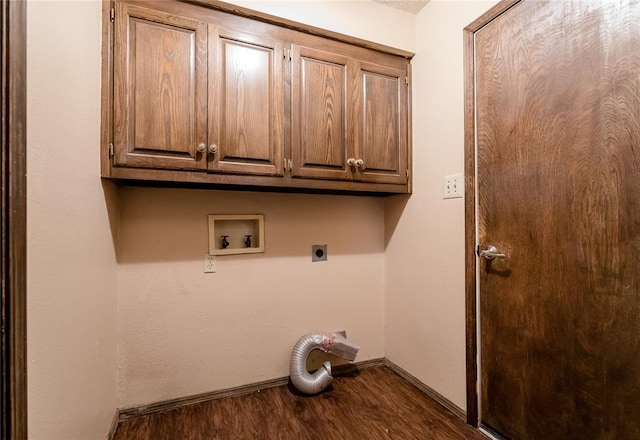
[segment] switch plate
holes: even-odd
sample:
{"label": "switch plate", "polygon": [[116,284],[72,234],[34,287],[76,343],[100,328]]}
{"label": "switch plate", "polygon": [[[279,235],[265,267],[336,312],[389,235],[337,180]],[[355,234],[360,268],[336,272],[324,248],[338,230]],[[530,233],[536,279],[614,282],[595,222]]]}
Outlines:
{"label": "switch plate", "polygon": [[327,245],[312,245],[312,262],[322,261],[326,261],[327,259]]}
{"label": "switch plate", "polygon": [[205,254],[204,257],[204,273],[213,273],[217,272],[217,263],[214,255]]}
{"label": "switch plate", "polygon": [[464,188],[463,173],[458,173],[460,174],[455,174],[444,176],[443,183],[443,199],[462,198],[464,194]]}

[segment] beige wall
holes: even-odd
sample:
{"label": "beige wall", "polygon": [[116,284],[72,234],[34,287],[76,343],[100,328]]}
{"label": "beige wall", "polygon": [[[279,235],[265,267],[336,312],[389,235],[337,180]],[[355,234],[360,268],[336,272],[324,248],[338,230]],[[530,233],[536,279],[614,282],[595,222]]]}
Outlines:
{"label": "beige wall", "polygon": [[115,204],[116,191],[110,186],[104,191],[99,177],[100,65],[100,2],[55,2],[29,1],[27,5],[27,95],[27,154],[28,264],[27,269],[28,299],[28,419],[30,440],[81,440],[104,439],[116,409],[116,266],[113,236],[106,206]]}
{"label": "beige wall", "polygon": [[462,29],[492,6],[496,2],[476,1],[432,1],[416,17],[416,56],[413,61],[414,81],[414,142],[414,193],[410,199],[396,197],[386,200],[387,233],[385,294],[386,328],[386,351],[389,358],[462,408],[466,408],[465,393],[465,314],[464,269],[464,199],[442,200],[442,179],[444,175],[462,172],[464,167],[463,110],[463,60]]}
{"label": "beige wall", "polygon": [[[159,189],[123,189],[120,194],[120,235],[118,261],[118,283],[119,407],[127,407],[287,376],[289,355],[297,339],[309,332],[345,330],[361,346],[358,361],[384,356],[384,201],[380,198]],[[304,2],[304,8],[293,2],[242,2],[245,6],[326,28],[411,50],[414,42],[414,16],[367,2]],[[265,213],[266,252],[260,255],[218,256],[219,272],[214,274],[203,274],[203,256],[207,251],[207,214]],[[328,244],[328,262],[311,263],[312,244]],[[396,17],[392,25],[374,27],[363,24],[380,22],[387,16]]]}
{"label": "beige wall", "polygon": [[414,52],[415,44],[415,15],[395,9],[367,0],[298,0],[280,1],[258,0],[232,0],[228,2],[277,16],[329,30]]}
{"label": "beige wall", "polygon": [[[348,336],[361,345],[360,360],[382,357],[384,353],[383,332],[383,203],[382,199],[355,197],[129,188],[120,192],[121,232],[119,246],[119,380],[120,406],[125,407],[287,376],[289,355],[297,339],[309,332],[347,330]],[[265,254],[217,257],[218,273],[203,274],[203,255],[207,253],[207,214],[261,213],[265,215]],[[328,244],[328,261],[311,263],[311,244]]]}

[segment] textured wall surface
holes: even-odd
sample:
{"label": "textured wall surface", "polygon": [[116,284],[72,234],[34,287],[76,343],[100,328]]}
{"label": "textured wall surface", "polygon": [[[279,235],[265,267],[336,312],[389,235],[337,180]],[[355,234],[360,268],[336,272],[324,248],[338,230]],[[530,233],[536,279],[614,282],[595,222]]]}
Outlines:
{"label": "textured wall surface", "polygon": [[27,128],[27,218],[28,384],[28,419],[30,440],[81,440],[104,439],[116,409],[116,281],[115,232],[117,221],[108,215],[116,212],[116,189],[108,184],[104,190],[99,175],[101,7],[100,2],[29,1],[27,5]]}
{"label": "textured wall surface", "polygon": [[[251,383],[288,375],[288,363],[292,348],[302,335],[313,332],[347,330],[348,336],[361,346],[358,360],[378,358],[384,355],[383,326],[384,247],[383,242],[383,200],[374,198],[131,188],[121,191],[121,232],[119,246],[119,332],[120,406],[125,407]],[[203,274],[203,257],[207,252],[207,214],[246,214],[261,213],[265,215],[266,253],[217,257],[218,273]],[[311,263],[311,244],[327,244],[328,261]]]}
{"label": "textured wall surface", "polygon": [[[141,189],[121,190],[118,291],[119,315],[119,407],[125,407],[231,387],[288,375],[289,354],[298,338],[308,332],[347,330],[348,336],[361,345],[358,361],[384,356],[384,200],[379,198],[181,190]],[[274,2],[246,1],[236,3],[282,17],[409,50],[413,49],[415,16],[370,2],[347,1],[329,2]],[[207,214],[265,213],[266,250],[264,254],[218,257],[219,273],[203,275],[203,256],[207,251]],[[311,263],[311,244],[327,244],[329,258],[326,263]]]}
{"label": "textured wall surface", "polygon": [[477,1],[430,1],[416,17],[416,56],[413,63],[414,79],[414,136],[413,145],[414,193],[410,199],[401,196],[386,199],[385,303],[386,321],[386,351],[389,358],[462,408],[466,408],[465,385],[465,303],[464,280],[464,199],[442,200],[442,180],[444,175],[462,172],[464,167],[464,141],[463,28],[491,7],[495,2]]}
{"label": "textured wall surface", "polygon": [[390,8],[381,4],[366,0],[297,0],[281,1],[259,0],[235,0],[228,2],[270,14],[332,31],[341,33],[413,52],[415,48],[415,15],[408,12]]}

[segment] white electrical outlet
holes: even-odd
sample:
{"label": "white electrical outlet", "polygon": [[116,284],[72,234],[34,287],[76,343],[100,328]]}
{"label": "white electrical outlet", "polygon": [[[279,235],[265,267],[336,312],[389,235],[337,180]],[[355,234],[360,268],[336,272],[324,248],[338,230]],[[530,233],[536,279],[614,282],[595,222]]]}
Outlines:
{"label": "white electrical outlet", "polygon": [[204,257],[204,273],[213,273],[217,272],[217,263],[215,257],[216,256],[205,254]]}
{"label": "white electrical outlet", "polygon": [[460,174],[455,174],[444,176],[443,183],[443,199],[462,198],[464,194],[464,188],[463,173],[458,173]]}

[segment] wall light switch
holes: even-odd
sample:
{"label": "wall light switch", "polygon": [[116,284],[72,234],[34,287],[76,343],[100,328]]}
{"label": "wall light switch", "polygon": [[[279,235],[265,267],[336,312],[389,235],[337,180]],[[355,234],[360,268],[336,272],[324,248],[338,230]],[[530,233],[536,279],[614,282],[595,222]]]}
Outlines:
{"label": "wall light switch", "polygon": [[463,173],[458,173],[460,174],[455,174],[444,176],[443,183],[443,199],[462,198],[464,194],[464,188]]}

